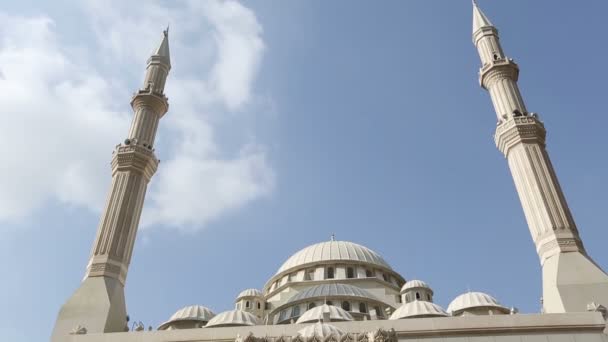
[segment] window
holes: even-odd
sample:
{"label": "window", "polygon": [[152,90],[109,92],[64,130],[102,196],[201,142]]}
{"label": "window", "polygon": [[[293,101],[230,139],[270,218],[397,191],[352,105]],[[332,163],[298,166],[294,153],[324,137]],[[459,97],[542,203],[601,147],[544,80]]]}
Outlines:
{"label": "window", "polygon": [[280,322],[284,320],[285,320],[286,316],[286,310],[282,310],[279,315],[278,321]]}
{"label": "window", "polygon": [[396,297],[396,301],[399,303],[402,303],[402,299],[401,296],[397,295]]}
{"label": "window", "polygon": [[419,292],[416,292],[415,294],[416,300],[419,300],[421,297]]}
{"label": "window", "polygon": [[347,270],[347,278],[352,278],[356,277],[354,275],[354,269],[352,267],[348,267]]}
{"label": "window", "polygon": [[326,301],[325,305],[326,304],[329,305],[333,305],[333,302],[331,301]]}
{"label": "window", "polygon": [[350,303],[347,301],[343,301],[341,307],[346,311],[350,311],[351,309]]}
{"label": "window", "polygon": [[334,277],[334,268],[332,267],[328,267],[327,270],[327,279],[333,279]]}
{"label": "window", "polygon": [[236,305],[236,309],[239,310],[241,309],[241,303],[237,303]]}
{"label": "window", "polygon": [[315,279],[314,274],[315,273],[314,269],[312,270],[307,270],[306,275],[306,280],[313,280]]}
{"label": "window", "polygon": [[266,302],[265,305],[265,310],[269,310],[270,308],[270,303]]}
{"label": "window", "polygon": [[259,302],[257,302],[257,309],[261,309],[261,303]]}
{"label": "window", "polygon": [[389,281],[388,278],[388,277],[384,272],[382,275],[383,280],[387,282]]}
{"label": "window", "polygon": [[292,315],[290,316],[295,317],[296,317],[300,315],[300,306],[295,306],[292,311]]}
{"label": "window", "polygon": [[430,301],[431,301],[431,295],[429,294],[427,294],[427,300]]}
{"label": "window", "polygon": [[315,307],[316,306],[314,302],[310,302],[312,303],[309,303],[307,309],[309,310]]}
{"label": "window", "polygon": [[245,308],[250,308],[250,303],[251,302],[247,301],[245,303]]}
{"label": "window", "polygon": [[359,312],[363,313],[367,313],[367,307],[365,303],[359,303]]}
{"label": "window", "polygon": [[384,313],[383,312],[380,308],[379,306],[375,306],[374,309],[376,311],[376,315],[379,317],[384,317]]}
{"label": "window", "polygon": [[371,270],[367,269],[365,271],[366,277],[373,277],[373,272]]}

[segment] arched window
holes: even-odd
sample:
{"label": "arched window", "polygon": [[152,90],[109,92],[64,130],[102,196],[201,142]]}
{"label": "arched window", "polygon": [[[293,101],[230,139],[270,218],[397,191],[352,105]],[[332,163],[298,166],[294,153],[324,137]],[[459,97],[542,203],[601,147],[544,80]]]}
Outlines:
{"label": "arched window", "polygon": [[373,272],[371,270],[367,269],[365,270],[366,276],[367,277],[373,277]]}
{"label": "arched window", "polygon": [[317,305],[313,302],[311,302],[310,304],[309,302],[307,309],[309,310],[315,307]]}
{"label": "arched window", "polygon": [[261,309],[261,303],[259,302],[257,302],[257,309]]}
{"label": "arched window", "polygon": [[349,311],[351,310],[351,306],[349,302],[347,301],[343,301],[341,305],[342,309],[346,310],[344,311]]}
{"label": "arched window", "polygon": [[421,297],[420,298],[420,294],[421,293],[417,292],[416,291],[415,296],[418,301]]}
{"label": "arched window", "polygon": [[376,315],[379,317],[383,317],[384,315],[383,311],[381,310],[379,306],[375,306],[374,309],[376,311]]}
{"label": "arched window", "polygon": [[292,311],[292,317],[296,317],[300,315],[300,306],[295,306]]}
{"label": "arched window", "polygon": [[250,308],[250,303],[251,302],[247,301],[245,303],[245,308]]}
{"label": "arched window", "polygon": [[332,267],[328,267],[327,270],[327,279],[333,279],[334,277],[334,268]]}
{"label": "arched window", "polygon": [[363,313],[367,313],[367,307],[365,303],[359,303],[359,312]]}
{"label": "arched window", "polygon": [[354,275],[354,269],[352,267],[348,267],[347,270],[347,278],[352,278],[356,277]]}
{"label": "arched window", "polygon": [[427,300],[430,301],[431,301],[431,295],[429,294],[427,294]]}

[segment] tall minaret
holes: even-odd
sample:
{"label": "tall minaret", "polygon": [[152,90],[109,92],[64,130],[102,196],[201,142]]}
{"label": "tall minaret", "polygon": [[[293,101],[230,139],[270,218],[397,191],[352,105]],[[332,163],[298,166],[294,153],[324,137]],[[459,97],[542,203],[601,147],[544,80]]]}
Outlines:
{"label": "tall minaret", "polygon": [[546,129],[537,114],[528,112],[517,85],[519,67],[513,60],[505,55],[499,40],[498,31],[473,1],[473,42],[478,51],[482,64],[479,74],[480,85],[490,93],[498,121],[494,139],[498,148],[506,157],[542,267],[544,312],[551,313],[585,311],[591,301],[608,307],[608,276],[590,258],[586,252],[545,147]]}
{"label": "tall minaret", "polygon": [[164,93],[164,86],[171,66],[168,39],[168,30],[164,30],[160,46],[148,60],[146,73],[143,87],[132,97],[131,104],[134,114],[128,136],[123,143],[116,146],[111,162],[112,180],[105,206],[98,228],[85,276],[80,286],[61,309],[51,338],[55,341],[63,341],[66,335],[84,329],[89,333],[118,332],[127,330],[127,317],[124,293],[124,288],[148,183],[156,171],[159,162],[154,153],[154,143],[159,121],[168,109],[168,100]]}

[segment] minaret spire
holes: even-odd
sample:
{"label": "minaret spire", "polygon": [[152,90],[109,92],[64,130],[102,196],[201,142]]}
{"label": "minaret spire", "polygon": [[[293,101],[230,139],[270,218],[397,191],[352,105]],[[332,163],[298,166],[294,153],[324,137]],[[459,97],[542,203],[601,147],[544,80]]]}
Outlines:
{"label": "minaret spire", "polygon": [[518,87],[519,66],[511,59],[506,57],[501,46],[497,30],[473,1],[473,42],[478,51],[482,64],[479,74],[480,85],[489,92],[496,114],[498,122],[494,138],[498,148],[506,157],[543,270],[543,289],[544,311],[548,313],[580,311],[585,311],[588,303],[595,302],[608,306],[608,276],[588,256],[546,150],[546,131],[543,123],[536,114],[528,112]]}
{"label": "minaret spire", "polygon": [[487,17],[481,10],[478,5],[476,0],[472,0],[473,8],[473,33],[474,33],[478,30],[483,27],[493,27],[493,25]]}
{"label": "minaret spire", "polygon": [[156,171],[159,162],[154,153],[154,143],[159,121],[168,109],[168,100],[164,93],[164,86],[171,67],[167,29],[163,33],[162,39],[158,48],[148,60],[143,88],[135,93],[131,101],[134,114],[129,132],[124,142],[116,146],[111,160],[112,180],[105,207],[99,225],[84,278],[80,286],[64,305],[59,313],[52,337],[52,341],[64,341],[69,332],[77,326],[84,327],[88,333],[120,332],[128,329],[124,290],[127,275],[148,183]]}

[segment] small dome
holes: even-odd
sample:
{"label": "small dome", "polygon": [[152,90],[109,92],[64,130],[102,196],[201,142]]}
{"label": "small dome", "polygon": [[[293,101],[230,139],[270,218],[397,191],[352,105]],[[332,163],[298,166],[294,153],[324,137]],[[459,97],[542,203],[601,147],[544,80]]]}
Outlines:
{"label": "small dome", "polygon": [[312,308],[306,311],[296,322],[297,324],[304,323],[308,323],[317,322],[322,319],[325,312],[328,312],[329,314],[330,321],[350,321],[354,320],[351,314],[341,308],[331,305],[324,304],[324,305]]}
{"label": "small dome", "polygon": [[449,315],[441,307],[436,304],[430,302],[424,301],[419,301],[417,300],[412,302],[403,304],[391,315],[390,319],[394,320],[406,318],[435,317],[444,317]]}
{"label": "small dome", "polygon": [[205,327],[207,328],[211,327],[234,326],[246,326],[261,325],[262,323],[259,318],[252,314],[241,310],[229,310],[231,311],[226,311],[219,314],[209,321]]}
{"label": "small dome", "polygon": [[377,253],[368,248],[355,243],[344,241],[333,241],[333,240],[315,244],[307,247],[297,252],[287,259],[284,263],[278,270],[276,274],[279,274],[306,264],[329,261],[352,261],[377,265],[386,269],[392,270],[388,263]]}
{"label": "small dome", "polygon": [[402,294],[408,290],[413,289],[422,288],[430,290],[432,294],[432,290],[430,287],[426,282],[419,280],[411,280],[406,282],[403,286],[400,291]]}
{"label": "small dome", "polygon": [[165,330],[173,323],[181,321],[195,321],[205,323],[212,319],[215,315],[211,310],[206,307],[198,305],[194,305],[192,306],[184,307],[172,315],[168,321],[164,323],[159,326],[158,330]]}
{"label": "small dome", "polygon": [[345,297],[354,297],[363,298],[376,301],[380,301],[376,297],[367,291],[356,286],[344,284],[331,283],[333,284],[322,284],[310,287],[291,297],[285,304],[293,303],[302,300],[314,298]]}
{"label": "small dome", "polygon": [[330,324],[324,323],[319,322],[308,326],[298,331],[298,334],[305,338],[309,338],[315,336],[321,338],[322,340],[330,336],[340,337],[344,335],[344,332],[336,327]]}
{"label": "small dome", "polygon": [[508,313],[511,311],[509,309],[503,306],[493,297],[485,293],[479,292],[469,292],[458,296],[450,303],[447,309],[448,312],[453,315],[458,314],[466,310],[478,308],[492,308],[496,309],[500,312],[504,313]]}
{"label": "small dome", "polygon": [[263,297],[263,293],[259,290],[257,289],[252,288],[244,290],[237,296],[237,301],[242,298],[247,297]]}

